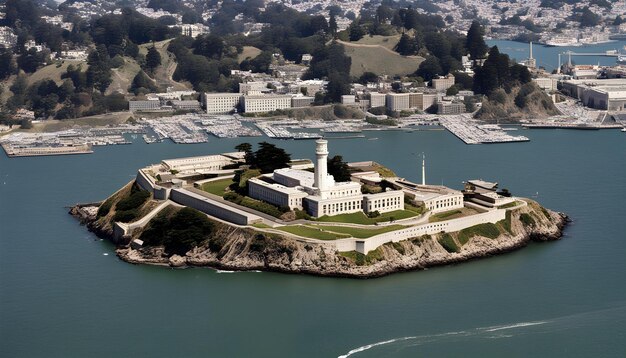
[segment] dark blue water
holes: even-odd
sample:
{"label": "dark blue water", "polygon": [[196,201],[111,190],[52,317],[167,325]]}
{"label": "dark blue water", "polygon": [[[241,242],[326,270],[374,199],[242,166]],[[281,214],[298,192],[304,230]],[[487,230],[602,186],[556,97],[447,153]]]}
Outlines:
{"label": "dark blue water", "polygon": [[[626,44],[626,40],[620,40],[599,44],[574,47],[569,46],[565,47],[550,47],[537,44],[533,44],[533,56],[537,61],[537,65],[545,68],[546,70],[551,71],[558,67],[558,54],[563,53],[570,50],[577,53],[604,53],[608,50],[617,50],[618,52],[625,53],[624,47]],[[504,40],[492,40],[486,42],[490,46],[497,45],[500,52],[508,54],[512,59],[516,59],[518,62],[528,58],[529,54],[529,47],[527,43]],[[598,64],[604,66],[611,66],[616,64],[616,57],[596,56],[572,56],[572,62],[576,64],[586,64],[593,65]],[[568,61],[567,55],[561,55],[561,63],[564,64]]]}
{"label": "dark blue water", "polygon": [[[376,160],[393,168],[400,175],[418,181],[417,153],[426,152],[428,182],[460,188],[462,181],[473,177],[497,181],[517,195],[539,194],[539,202],[552,209],[567,212],[574,220],[562,241],[532,245],[514,253],[460,265],[400,274],[373,280],[336,279],[271,273],[220,273],[207,269],[172,270],[168,268],[130,265],[117,259],[110,244],[98,240],[67,213],[66,205],[102,199],[133,178],[137,168],[168,158],[228,151],[242,140],[216,140],[200,145],[144,144],[98,148],[92,155],[10,159],[0,155],[0,357],[173,357],[337,357],[359,349],[350,357],[624,357],[626,353],[626,195],[626,134],[616,131],[527,130],[522,133],[532,139],[529,143],[467,146],[446,131],[367,133],[378,140],[330,140],[330,154],[342,154],[349,161]],[[276,141],[296,157],[313,158],[313,141]]]}

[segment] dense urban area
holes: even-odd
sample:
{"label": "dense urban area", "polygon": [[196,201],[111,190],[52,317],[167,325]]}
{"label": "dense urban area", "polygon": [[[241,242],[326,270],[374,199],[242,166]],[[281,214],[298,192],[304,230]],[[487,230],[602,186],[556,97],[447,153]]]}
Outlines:
{"label": "dense urban area", "polygon": [[[533,43],[554,46],[572,46],[602,43],[626,37],[625,3],[617,1],[532,1],[528,2],[468,1],[359,1],[347,3],[332,1],[297,2],[293,1],[67,1],[62,3],[9,0],[0,5],[0,112],[1,143],[8,156],[21,156],[90,153],[93,146],[130,143],[125,134],[141,134],[148,144],[170,139],[177,143],[202,143],[213,137],[266,136],[275,138],[314,139],[340,132],[357,139],[363,130],[419,130],[424,125],[441,125],[468,144],[529,141],[525,135],[513,135],[499,124],[521,124],[526,128],[571,128],[582,129],[623,128],[622,115],[626,102],[626,56],[616,49],[595,55],[616,58],[616,65],[577,65],[571,51],[559,56],[559,67],[549,71],[533,57]],[[514,59],[485,43],[486,39],[510,39],[529,44],[523,59]]]}

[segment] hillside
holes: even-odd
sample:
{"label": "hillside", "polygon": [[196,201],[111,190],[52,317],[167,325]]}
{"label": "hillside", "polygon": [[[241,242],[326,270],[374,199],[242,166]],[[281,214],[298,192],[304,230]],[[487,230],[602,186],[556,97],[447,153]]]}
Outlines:
{"label": "hillside", "polygon": [[352,60],[350,75],[358,77],[365,72],[373,72],[380,75],[400,76],[409,74],[415,72],[424,58],[417,56],[402,56],[393,50],[398,41],[399,35],[386,37],[382,36],[365,37],[357,42],[348,42],[339,40],[338,43],[342,44],[346,53]]}
{"label": "hillside", "polygon": [[510,93],[506,93],[503,89],[496,90],[483,100],[482,107],[474,116],[477,119],[488,121],[504,121],[516,122],[522,119],[535,119],[544,118],[560,114],[560,113],[548,95],[535,84],[531,82],[521,86],[512,88]]}
{"label": "hillside", "polygon": [[240,63],[244,60],[249,58],[250,59],[256,58],[262,51],[259,49],[255,47],[251,46],[243,46],[243,51],[239,54],[237,59],[238,63]]}
{"label": "hillside", "polygon": [[[170,39],[158,42],[155,42],[154,44],[161,56],[161,66],[158,67],[154,75],[157,86],[163,90],[164,90],[168,87],[173,87],[174,90],[188,90],[192,89],[191,84],[174,81],[172,77],[177,66],[176,60],[173,54],[172,54],[167,51],[167,47],[172,39]],[[144,44],[139,46],[141,54],[146,55],[148,47],[152,47],[152,44]]]}

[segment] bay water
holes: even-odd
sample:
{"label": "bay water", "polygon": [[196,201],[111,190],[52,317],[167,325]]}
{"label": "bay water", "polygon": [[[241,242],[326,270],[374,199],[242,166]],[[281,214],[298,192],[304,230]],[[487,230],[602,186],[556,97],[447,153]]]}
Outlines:
{"label": "bay water", "polygon": [[545,207],[567,213],[573,220],[560,241],[530,245],[518,251],[482,260],[367,280],[329,278],[262,272],[220,272],[205,268],[179,269],[128,264],[116,258],[112,244],[97,238],[67,213],[69,205],[103,199],[134,178],[137,169],[163,159],[231,151],[238,142],[267,140],[289,151],[293,158],[314,158],[313,141],[279,141],[266,138],[213,139],[207,144],[177,145],[168,142],[148,145],[137,138],[132,145],[100,147],[88,155],[0,159],[0,357],[349,357],[625,357],[626,345],[626,134],[619,131],[519,130],[532,141],[525,143],[468,146],[446,131],[404,131],[367,132],[365,139],[329,140],[330,155],[340,154],[348,161],[374,160],[386,165],[410,180],[420,180],[418,155],[425,152],[427,182],[461,189],[463,180],[480,178],[497,182],[517,196],[534,197]]}

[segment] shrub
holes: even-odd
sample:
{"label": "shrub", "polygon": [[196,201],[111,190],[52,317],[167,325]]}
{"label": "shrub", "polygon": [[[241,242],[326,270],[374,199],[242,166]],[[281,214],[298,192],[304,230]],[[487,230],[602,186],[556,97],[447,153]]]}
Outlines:
{"label": "shrub", "polygon": [[[197,246],[208,237],[209,237],[213,230],[213,225],[206,215],[192,208],[185,207],[177,212],[169,219],[165,214],[160,214],[151,220],[148,227],[139,238],[146,244],[151,246],[164,245],[165,251],[169,254],[176,254],[183,255],[191,249]],[[218,237],[210,242],[209,248],[213,251],[215,250],[219,251],[224,244]]]}
{"label": "shrub", "polygon": [[520,216],[520,220],[524,225],[529,226],[535,226],[535,222],[534,218],[530,215],[526,213],[522,213]]}
{"label": "shrub", "polygon": [[370,218],[375,218],[380,216],[381,215],[379,211],[375,210],[377,211],[370,212],[366,215]]}
{"label": "shrub", "polygon": [[112,207],[113,203],[113,201],[112,199],[108,199],[103,203],[102,203],[98,209],[97,216],[98,217],[102,217],[107,215]]}
{"label": "shrub", "polygon": [[123,222],[130,222],[137,218],[138,213],[136,209],[129,209],[131,210],[116,211],[115,216],[114,214],[113,219],[114,221]]}
{"label": "shrub", "polygon": [[446,233],[444,233],[438,240],[438,241],[445,250],[450,253],[456,253],[460,251],[460,250],[457,244],[454,239],[450,234]]}
{"label": "shrub", "polygon": [[116,210],[120,211],[124,211],[134,209],[139,207],[144,204],[144,203],[150,196],[149,192],[139,188],[138,186],[134,185],[131,190],[130,195],[126,197],[119,201],[116,205]]}
{"label": "shrub", "polygon": [[491,223],[483,223],[485,224],[480,224],[470,227],[463,229],[459,232],[458,241],[463,245],[467,243],[469,239],[475,236],[480,236],[487,237],[492,239],[496,239],[500,235],[500,231],[496,225]]}

